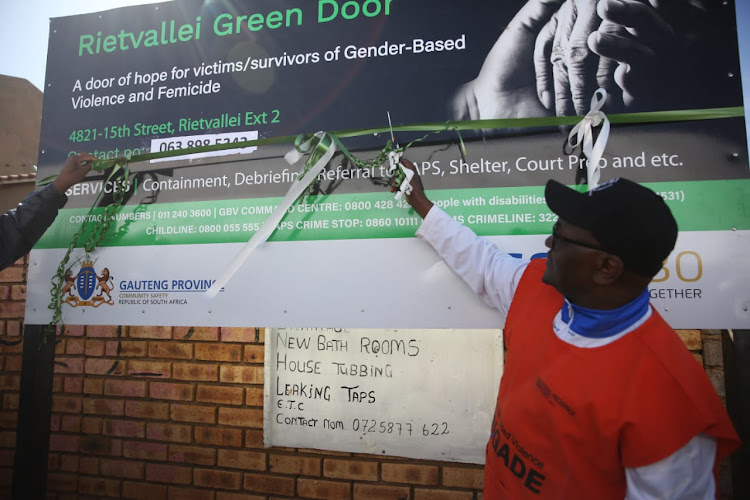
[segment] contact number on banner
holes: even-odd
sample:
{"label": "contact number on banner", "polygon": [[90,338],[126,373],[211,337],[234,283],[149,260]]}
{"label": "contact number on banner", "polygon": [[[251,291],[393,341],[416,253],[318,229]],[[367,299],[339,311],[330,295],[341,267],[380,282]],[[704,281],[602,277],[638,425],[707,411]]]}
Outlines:
{"label": "contact number on banner", "polygon": [[[256,140],[258,137],[258,131],[234,132],[215,134],[196,135],[153,139],[151,142],[151,153],[155,153],[210,146],[221,144],[241,143],[252,140]],[[234,154],[249,154],[256,150],[256,146],[249,147],[197,153],[153,159],[151,162],[157,162],[201,158]]]}

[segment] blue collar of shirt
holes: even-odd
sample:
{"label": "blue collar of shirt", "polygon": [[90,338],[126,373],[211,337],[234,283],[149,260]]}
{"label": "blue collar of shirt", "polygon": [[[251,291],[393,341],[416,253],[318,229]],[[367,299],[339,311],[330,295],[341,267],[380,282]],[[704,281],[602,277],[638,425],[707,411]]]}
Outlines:
{"label": "blue collar of shirt", "polygon": [[616,309],[608,310],[589,309],[571,303],[565,298],[561,313],[561,318],[568,326],[571,331],[588,338],[606,338],[622,332],[640,319],[648,312],[649,304],[649,292],[645,288],[642,293],[632,301]]}

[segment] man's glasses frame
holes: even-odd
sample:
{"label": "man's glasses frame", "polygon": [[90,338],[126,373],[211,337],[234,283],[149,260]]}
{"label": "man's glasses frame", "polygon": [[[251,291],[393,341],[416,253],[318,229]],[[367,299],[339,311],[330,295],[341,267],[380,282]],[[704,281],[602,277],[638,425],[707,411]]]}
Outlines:
{"label": "man's glasses frame", "polygon": [[568,243],[586,248],[597,250],[604,250],[599,246],[595,245],[578,241],[564,236],[559,233],[559,223],[556,222],[553,226],[552,230],[552,234],[551,249],[555,248],[558,241],[562,241]]}

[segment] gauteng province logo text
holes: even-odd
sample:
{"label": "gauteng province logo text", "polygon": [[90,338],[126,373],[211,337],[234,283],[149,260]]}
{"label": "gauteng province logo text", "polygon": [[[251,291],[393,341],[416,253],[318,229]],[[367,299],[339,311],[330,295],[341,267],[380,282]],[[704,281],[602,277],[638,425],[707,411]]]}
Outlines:
{"label": "gauteng province logo text", "polygon": [[101,271],[101,276],[97,274],[92,261],[88,259],[84,259],[77,274],[73,275],[73,267],[69,268],[65,273],[63,287],[61,291],[61,301],[73,307],[86,306],[98,307],[104,304],[111,305],[115,305],[111,295],[114,284],[109,269],[105,267]]}

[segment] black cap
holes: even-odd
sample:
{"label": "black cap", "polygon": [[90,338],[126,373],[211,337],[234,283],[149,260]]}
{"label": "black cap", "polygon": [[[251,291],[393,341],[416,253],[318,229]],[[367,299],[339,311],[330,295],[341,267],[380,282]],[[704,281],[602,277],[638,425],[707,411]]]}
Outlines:
{"label": "black cap", "polygon": [[678,231],[676,222],[670,210],[662,198],[650,189],[623,178],[615,178],[584,194],[553,180],[547,182],[545,190],[546,203],[552,211],[567,222],[590,231],[601,245],[602,249],[621,258],[626,268],[643,276],[652,277],[661,270],[662,264],[674,247]]}

